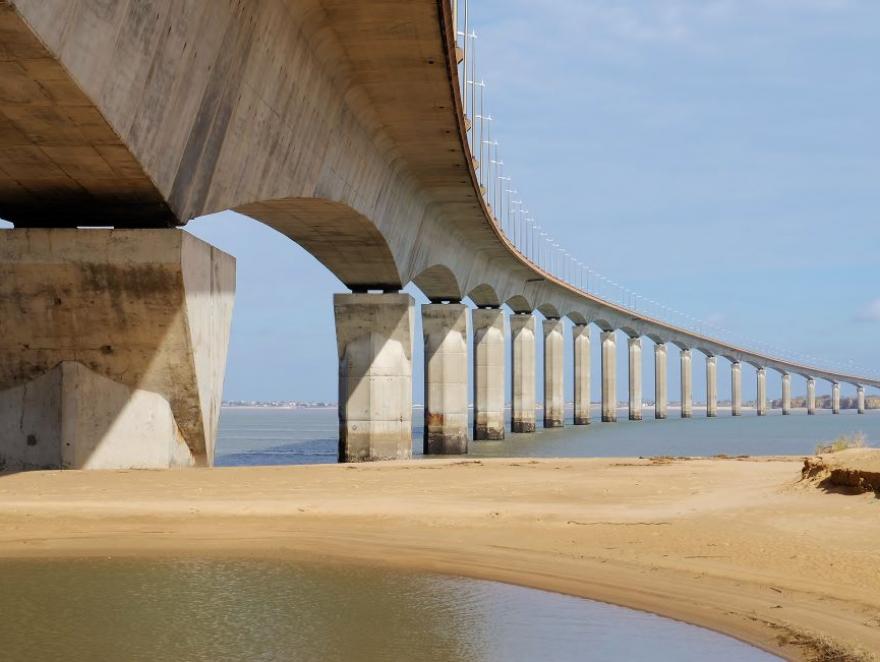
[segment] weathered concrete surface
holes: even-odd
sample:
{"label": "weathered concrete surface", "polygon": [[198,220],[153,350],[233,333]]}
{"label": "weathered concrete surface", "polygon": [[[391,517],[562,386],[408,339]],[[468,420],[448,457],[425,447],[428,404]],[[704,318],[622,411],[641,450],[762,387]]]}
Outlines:
{"label": "weathered concrete surface", "polygon": [[691,351],[688,349],[681,349],[680,360],[681,416],[683,418],[690,418],[692,415],[693,397],[692,392],[692,362]]}
{"label": "weathered concrete surface", "polygon": [[591,409],[591,393],[590,354],[591,338],[589,324],[573,325],[572,332],[573,338],[574,386],[574,425],[590,425]]}
{"label": "weathered concrete surface", "polygon": [[503,310],[497,309],[477,309],[472,311],[474,376],[474,423],[473,436],[474,440],[501,440],[505,438],[505,328]]}
{"label": "weathered concrete surface", "polygon": [[807,378],[807,411],[808,415],[815,415],[816,411],[816,388],[815,379],[811,378]]}
{"label": "weathered concrete surface", "polygon": [[414,301],[408,294],[335,294],[334,300],[339,366],[339,460],[353,462],[410,458],[412,451],[412,339],[414,315]]}
{"label": "weathered concrete surface", "polygon": [[858,414],[865,414],[866,407],[865,404],[865,391],[864,387],[860,386],[857,389],[857,408]]}
{"label": "weathered concrete surface", "polygon": [[740,362],[735,362],[731,364],[731,412],[732,416],[740,416],[742,412],[742,367]]}
{"label": "weathered concrete surface", "polygon": [[530,314],[514,314],[509,317],[509,322],[511,337],[511,366],[512,370],[511,389],[511,428],[513,432],[528,433],[535,431],[535,377],[536,361],[535,338],[535,318]]}
{"label": "weathered concrete surface", "polygon": [[603,422],[617,422],[616,361],[616,335],[614,331],[603,331],[601,335],[601,412]]}
{"label": "weathered concrete surface", "polygon": [[782,415],[791,415],[791,376],[788,372],[782,375]]}
{"label": "weathered concrete surface", "polygon": [[424,454],[429,455],[459,455],[468,453],[468,307],[461,304],[427,304],[422,306],[422,325],[424,341],[425,378],[424,383]]}
{"label": "weathered concrete surface", "polygon": [[766,377],[766,368],[760,367],[756,370],[757,384],[756,411],[758,416],[763,416],[767,414],[767,400]]}
{"label": "weathered concrete surface", "polygon": [[642,352],[641,338],[628,338],[628,386],[629,420],[638,421],[642,420],[642,364],[641,362]]}
{"label": "weathered concrete surface", "polygon": [[545,428],[564,427],[564,326],[562,321],[557,319],[547,319],[543,321],[544,346],[544,408],[543,423]]}
{"label": "weathered concrete surface", "polygon": [[[0,230],[0,391],[4,392],[3,426],[6,436],[0,440],[0,450],[10,464],[20,459],[28,463],[34,449],[46,438],[43,459],[54,458],[60,466],[75,468],[121,468],[137,466],[167,466],[180,463],[178,456],[161,455],[182,437],[192,458],[181,462],[209,466],[213,460],[235,286],[235,259],[179,230],[30,230]],[[16,439],[33,435],[38,439],[25,456],[15,456]],[[160,434],[146,449],[143,432],[149,428]],[[39,435],[24,424],[44,415]],[[72,445],[52,451],[50,438]],[[166,417],[172,416],[179,432],[172,433]],[[14,392],[25,398],[16,402]],[[126,405],[126,392],[133,400]]]}
{"label": "weathered concrete surface", "polygon": [[707,417],[717,417],[717,358],[713,356],[706,356],[706,403]]}
{"label": "weathered concrete surface", "polygon": [[655,343],[655,419],[666,419],[668,411],[668,350],[665,344],[661,343]]}
{"label": "weathered concrete surface", "polygon": [[832,414],[840,414],[840,385],[837,381],[832,384]]}

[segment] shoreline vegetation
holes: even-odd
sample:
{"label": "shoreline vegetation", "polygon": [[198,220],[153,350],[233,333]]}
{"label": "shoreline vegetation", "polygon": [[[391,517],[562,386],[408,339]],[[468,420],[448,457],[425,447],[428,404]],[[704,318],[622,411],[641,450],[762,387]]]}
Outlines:
{"label": "shoreline vegetation", "polygon": [[493,580],[588,598],[651,612],[721,632],[793,660],[878,660],[871,651],[880,651],[880,498],[865,487],[828,483],[863,464],[872,470],[880,463],[880,450],[852,449],[804,462],[802,457],[708,459],[688,458],[426,460],[370,464],[162,471],[41,471],[0,476],[0,558],[63,558],[96,556],[263,557],[375,564],[397,568]]}

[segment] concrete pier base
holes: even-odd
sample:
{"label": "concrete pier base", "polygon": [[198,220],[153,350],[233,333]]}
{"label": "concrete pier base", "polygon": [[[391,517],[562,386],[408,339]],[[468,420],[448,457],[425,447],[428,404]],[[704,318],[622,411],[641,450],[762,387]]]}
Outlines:
{"label": "concrete pier base", "polygon": [[756,370],[757,381],[756,412],[758,416],[765,416],[767,413],[766,377],[766,370],[763,366]]}
{"label": "concrete pier base", "polygon": [[628,385],[629,420],[636,421],[642,420],[642,347],[640,338],[628,338]]}
{"label": "concrete pier base", "polygon": [[668,410],[668,351],[666,345],[658,342],[655,346],[655,419],[666,419]]}
{"label": "concrete pier base", "polygon": [[807,411],[808,415],[816,415],[816,386],[814,378],[811,377],[807,379]]}
{"label": "concrete pier base", "polygon": [[551,428],[564,427],[564,395],[563,391],[564,369],[563,362],[564,348],[564,329],[563,322],[558,319],[547,319],[543,321],[544,345],[544,409],[543,424],[545,428]]}
{"label": "concrete pier base", "polygon": [[467,363],[468,307],[461,304],[424,304],[422,308],[422,324],[424,343],[424,428],[423,451],[425,455],[462,455],[468,453],[468,367]]}
{"label": "concrete pier base", "polygon": [[732,416],[740,416],[742,412],[742,374],[741,363],[735,362],[731,364],[731,412]]}
{"label": "concrete pier base", "polygon": [[412,451],[412,340],[414,314],[414,301],[408,294],[335,294],[334,301],[339,369],[339,462],[358,462],[410,458]]}
{"label": "concrete pier base", "polygon": [[591,416],[591,394],[590,355],[591,338],[589,325],[574,325],[573,330],[574,384],[574,425],[589,425]]}
{"label": "concrete pier base", "polygon": [[688,348],[681,351],[680,359],[681,381],[681,418],[692,418],[693,399],[692,394],[692,363],[691,352]]}
{"label": "concrete pier base", "polygon": [[782,376],[782,415],[791,415],[791,375],[785,372]]}
{"label": "concrete pier base", "polygon": [[706,413],[707,417],[717,417],[717,358],[713,356],[707,356],[706,361],[706,387],[707,391],[706,398]]}
{"label": "concrete pier base", "polygon": [[8,470],[64,468],[79,469],[161,468],[211,465],[213,461],[235,287],[235,259],[180,230],[127,230],[25,229],[0,231],[0,466]]}
{"label": "concrete pier base", "polygon": [[604,331],[601,335],[601,412],[603,422],[617,422],[616,363],[616,336],[614,331]]}
{"label": "concrete pier base", "polygon": [[866,414],[865,394],[865,390],[863,386],[857,386],[857,408],[858,414]]}
{"label": "concrete pier base", "polygon": [[832,413],[836,415],[840,413],[840,384],[835,381],[832,385]]}
{"label": "concrete pier base", "polygon": [[474,344],[473,352],[474,370],[474,413],[473,440],[503,440],[505,436],[505,334],[504,313],[499,309],[477,309],[472,312],[472,317]]}
{"label": "concrete pier base", "polygon": [[511,366],[512,370],[511,395],[511,431],[517,433],[531,433],[535,431],[535,369],[536,363],[535,340],[535,318],[530,314],[516,314],[509,317],[511,337]]}

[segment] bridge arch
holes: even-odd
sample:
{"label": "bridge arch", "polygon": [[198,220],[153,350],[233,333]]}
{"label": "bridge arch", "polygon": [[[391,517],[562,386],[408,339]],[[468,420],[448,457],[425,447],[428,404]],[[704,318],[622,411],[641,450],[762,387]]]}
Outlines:
{"label": "bridge arch", "polygon": [[478,307],[500,307],[501,303],[499,296],[493,287],[485,283],[483,283],[471,289],[467,294],[468,298]]}
{"label": "bridge arch", "polygon": [[560,319],[561,317],[559,310],[556,306],[548,303],[545,303],[538,306],[537,309],[545,318],[552,319]]}
{"label": "bridge arch", "polygon": [[458,302],[462,300],[462,291],[455,275],[447,266],[437,264],[427,268],[413,278],[413,282],[431,302],[441,302],[445,301]]}
{"label": "bridge arch", "polygon": [[525,296],[521,295],[513,295],[504,303],[515,313],[529,314],[535,309]]}

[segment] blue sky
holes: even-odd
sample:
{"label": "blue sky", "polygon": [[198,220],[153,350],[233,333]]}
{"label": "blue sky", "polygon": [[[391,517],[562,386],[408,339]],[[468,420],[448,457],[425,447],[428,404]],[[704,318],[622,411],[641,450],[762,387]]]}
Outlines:
{"label": "blue sky", "polygon": [[[880,222],[880,1],[848,0],[471,0],[482,72],[507,170],[536,219],[584,262],[639,293],[745,336],[806,354],[880,370]],[[226,386],[228,399],[336,399],[336,360],[331,295],[345,289],[331,274],[291,241],[252,221],[226,213],[191,221],[188,230],[238,257],[238,293]],[[652,398],[651,342],[645,339],[645,398]],[[416,336],[415,400],[421,402],[421,341]],[[704,362],[694,355],[695,398],[702,399]],[[727,362],[719,359],[719,396],[729,395]],[[620,398],[625,397],[625,344],[620,341]],[[671,395],[678,388],[677,351],[670,355]],[[754,394],[753,371],[743,374],[746,397]],[[779,377],[771,374],[769,394],[778,398]],[[593,396],[598,398],[598,358],[596,354]],[[803,381],[795,378],[794,394],[804,392]]]}

